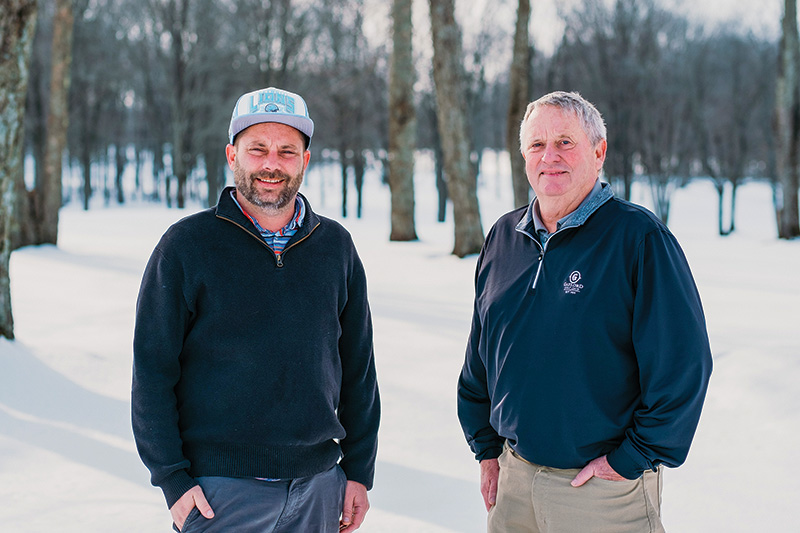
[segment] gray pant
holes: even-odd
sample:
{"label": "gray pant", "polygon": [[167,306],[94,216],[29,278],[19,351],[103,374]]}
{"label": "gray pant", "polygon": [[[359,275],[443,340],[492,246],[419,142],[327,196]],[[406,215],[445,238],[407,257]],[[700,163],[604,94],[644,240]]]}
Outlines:
{"label": "gray pant", "polygon": [[517,456],[506,446],[499,460],[500,470],[496,505],[490,510],[488,518],[488,533],[664,533],[660,518],[661,468],[656,472],[647,471],[637,480],[615,481],[593,478],[580,487],[572,487],[570,483],[578,473],[580,469],[556,469],[530,463]]}
{"label": "gray pant", "polygon": [[216,516],[209,520],[203,517],[196,508],[191,511],[180,533],[213,533],[217,532],[266,533],[316,532],[325,533],[339,533],[339,520],[343,506],[346,481],[344,471],[337,465],[327,471],[310,477],[289,480],[267,481],[246,478],[202,477],[196,478]]}

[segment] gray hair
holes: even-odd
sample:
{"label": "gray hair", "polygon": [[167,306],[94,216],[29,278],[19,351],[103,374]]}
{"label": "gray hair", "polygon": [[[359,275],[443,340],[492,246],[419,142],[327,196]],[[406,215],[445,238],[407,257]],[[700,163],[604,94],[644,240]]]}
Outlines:
{"label": "gray hair", "polygon": [[579,119],[585,132],[591,143],[595,145],[606,138],[607,133],[605,124],[601,115],[594,105],[587,101],[577,92],[556,91],[545,95],[529,104],[520,127],[520,148],[524,152],[524,135],[528,119],[535,109],[546,105],[556,107],[564,111],[573,112]]}

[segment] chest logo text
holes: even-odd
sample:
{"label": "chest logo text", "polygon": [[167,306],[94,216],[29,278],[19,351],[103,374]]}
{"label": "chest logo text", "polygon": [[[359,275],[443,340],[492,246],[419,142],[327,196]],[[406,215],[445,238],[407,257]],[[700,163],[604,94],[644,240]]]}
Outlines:
{"label": "chest logo text", "polygon": [[577,271],[573,271],[569,276],[568,281],[564,282],[563,286],[565,294],[577,294],[583,289],[584,285],[579,283],[582,278],[581,272]]}

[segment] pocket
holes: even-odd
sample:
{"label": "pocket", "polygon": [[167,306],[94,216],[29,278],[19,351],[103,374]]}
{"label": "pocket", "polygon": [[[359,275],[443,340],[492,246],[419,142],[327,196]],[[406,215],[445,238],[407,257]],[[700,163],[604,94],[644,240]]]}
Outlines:
{"label": "pocket", "polygon": [[186,533],[191,525],[191,523],[197,519],[201,515],[199,509],[195,506],[190,512],[184,522],[182,528],[178,529],[179,533]]}
{"label": "pocket", "polygon": [[631,506],[640,510],[643,503],[643,486],[641,478],[633,480],[609,480],[594,476],[583,486],[587,490],[587,495],[596,501],[602,501],[621,507],[626,507]]}
{"label": "pocket", "polygon": [[336,464],[334,467],[339,483],[339,491],[338,491],[340,503],[338,507],[340,508],[343,506],[347,484],[347,478],[345,473],[339,464]]}
{"label": "pocket", "polygon": [[635,484],[639,482],[639,478],[631,480],[630,479],[616,480],[610,480],[597,476],[593,476],[589,481],[596,481],[601,483],[605,483],[613,485],[621,486],[626,483]]}
{"label": "pocket", "polygon": [[506,464],[509,455],[516,456],[515,452],[511,449],[507,442],[505,442],[501,453],[497,458],[500,465]]}

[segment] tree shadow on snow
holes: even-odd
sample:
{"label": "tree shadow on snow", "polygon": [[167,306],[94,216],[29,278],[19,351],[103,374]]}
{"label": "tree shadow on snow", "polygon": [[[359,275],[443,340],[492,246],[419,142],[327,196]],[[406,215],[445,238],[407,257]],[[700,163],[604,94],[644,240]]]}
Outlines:
{"label": "tree shadow on snow", "polygon": [[148,480],[147,472],[141,464],[134,448],[130,423],[129,403],[88,391],[41,362],[22,345],[0,340],[0,434],[24,443],[53,452],[71,460],[138,484]]}

